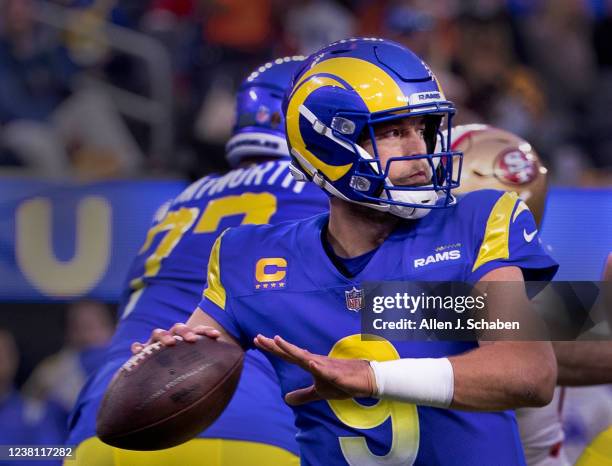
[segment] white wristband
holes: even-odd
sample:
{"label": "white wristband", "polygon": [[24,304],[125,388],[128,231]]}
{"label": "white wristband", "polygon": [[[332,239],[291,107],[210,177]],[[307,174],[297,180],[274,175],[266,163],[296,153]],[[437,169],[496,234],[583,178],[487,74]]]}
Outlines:
{"label": "white wristband", "polygon": [[375,376],[377,388],[376,397],[412,403],[419,405],[448,408],[452,402],[454,390],[454,378],[452,365],[447,358],[433,359],[429,358],[421,359],[400,359],[381,362],[369,361]]}

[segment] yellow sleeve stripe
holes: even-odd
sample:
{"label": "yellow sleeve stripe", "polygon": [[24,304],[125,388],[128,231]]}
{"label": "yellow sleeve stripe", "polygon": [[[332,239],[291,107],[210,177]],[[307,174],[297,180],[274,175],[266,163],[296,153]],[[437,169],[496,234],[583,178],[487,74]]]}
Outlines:
{"label": "yellow sleeve stripe", "polygon": [[518,196],[515,192],[503,194],[494,206],[487,221],[484,238],[481,245],[478,255],[473,267],[472,272],[476,271],[481,266],[491,261],[499,259],[505,259],[509,257],[509,231],[512,215]]}
{"label": "yellow sleeve stripe", "polygon": [[203,295],[222,309],[225,310],[226,296],[226,291],[221,281],[220,272],[220,252],[221,240],[227,229],[215,240],[209,259],[207,275],[207,287],[204,292]]}
{"label": "yellow sleeve stripe", "polygon": [[519,215],[524,211],[529,209],[524,201],[521,200],[518,205],[516,209],[512,218],[512,223],[514,223]]}

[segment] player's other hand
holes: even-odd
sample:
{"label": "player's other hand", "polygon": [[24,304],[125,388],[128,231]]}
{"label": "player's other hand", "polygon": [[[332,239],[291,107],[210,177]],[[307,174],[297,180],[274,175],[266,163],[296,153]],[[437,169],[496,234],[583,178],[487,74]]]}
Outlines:
{"label": "player's other hand", "polygon": [[220,336],[220,332],[216,329],[212,327],[203,325],[199,325],[191,327],[183,323],[175,323],[169,330],[159,329],[153,330],[148,341],[144,343],[136,342],[132,343],[131,350],[133,354],[137,354],[147,345],[158,342],[165,346],[172,346],[176,344],[177,340],[181,339],[188,342],[194,342],[205,336],[211,338],[216,339]]}
{"label": "player's other hand", "polygon": [[259,349],[267,351],[291,363],[298,365],[313,375],[313,385],[293,391],[285,395],[285,401],[290,405],[298,405],[324,399],[344,399],[356,397],[371,397],[376,390],[374,373],[370,366],[368,361],[357,359],[338,359],[315,354],[290,343],[278,336],[271,339],[259,334],[253,341]]}

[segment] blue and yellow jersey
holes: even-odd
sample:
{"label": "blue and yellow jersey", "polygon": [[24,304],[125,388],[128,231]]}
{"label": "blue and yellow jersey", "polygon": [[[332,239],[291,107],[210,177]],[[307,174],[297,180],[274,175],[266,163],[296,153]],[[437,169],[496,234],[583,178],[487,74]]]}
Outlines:
{"label": "blue and yellow jersey", "polygon": [[[280,335],[291,342],[318,354],[379,360],[403,358],[442,357],[459,354],[474,348],[477,342],[416,342],[362,341],[360,335],[361,315],[347,309],[346,293],[363,282],[395,280],[476,282],[489,271],[504,266],[519,266],[527,279],[550,280],[558,265],[542,250],[532,215],[517,195],[491,191],[469,193],[453,207],[433,211],[420,220],[406,221],[391,234],[375,253],[362,271],[352,278],[341,275],[322,247],[321,235],[329,217],[325,214],[298,222],[269,226],[248,226],[227,230],[215,243],[209,265],[209,280],[200,307],[215,319],[247,349],[252,347],[253,338],[259,333],[269,336]],[[318,401],[294,408],[302,465],[437,464],[515,466],[525,464],[514,415],[511,411],[488,413],[459,411],[418,406],[387,400]],[[310,385],[313,379],[305,370],[267,354],[278,375],[283,394]]]}
{"label": "blue and yellow jersey", "polygon": [[[213,175],[202,178],[190,186],[159,213],[129,271],[120,313],[121,319],[107,354],[107,362],[88,382],[81,394],[72,416],[69,443],[76,444],[95,435],[95,417],[98,405],[113,374],[130,355],[130,344],[135,341],[147,341],[153,328],[168,328],[177,322],[185,322],[199,303],[206,278],[206,266],[212,246],[219,233],[228,227],[243,224],[275,223],[304,218],[327,211],[329,198],[315,185],[295,182],[288,169],[289,161],[282,160],[236,169],[222,176]],[[234,398],[220,419],[204,433],[201,437],[261,442],[297,452],[293,416],[281,398],[277,378],[269,362],[259,352],[249,351],[245,360],[243,375]]]}

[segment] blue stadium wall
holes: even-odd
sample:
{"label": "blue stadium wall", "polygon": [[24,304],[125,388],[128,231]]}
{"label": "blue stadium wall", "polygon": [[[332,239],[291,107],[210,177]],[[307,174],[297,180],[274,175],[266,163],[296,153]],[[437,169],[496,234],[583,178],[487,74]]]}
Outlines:
{"label": "blue stadium wall", "polygon": [[[0,191],[0,302],[46,302],[50,300],[65,301],[86,297],[112,302],[117,300],[131,259],[142,243],[146,232],[158,207],[175,196],[185,187],[185,183],[176,181],[118,181],[71,185],[17,178],[3,180]],[[541,235],[551,254],[561,265],[556,280],[599,280],[607,253],[612,252],[612,190],[550,189]]]}

